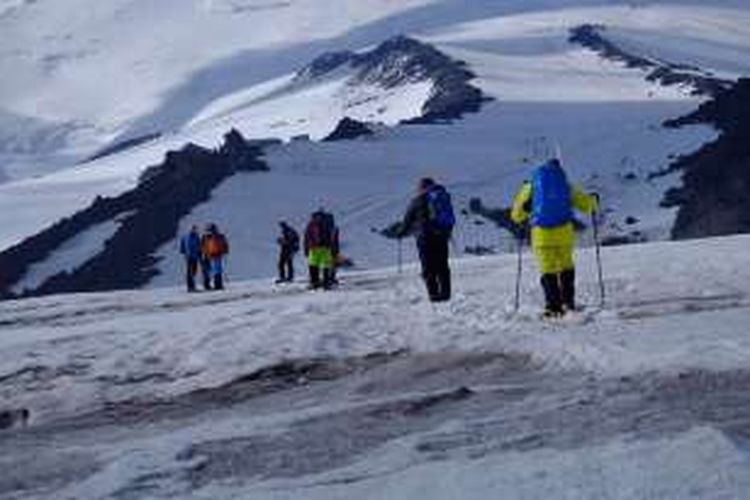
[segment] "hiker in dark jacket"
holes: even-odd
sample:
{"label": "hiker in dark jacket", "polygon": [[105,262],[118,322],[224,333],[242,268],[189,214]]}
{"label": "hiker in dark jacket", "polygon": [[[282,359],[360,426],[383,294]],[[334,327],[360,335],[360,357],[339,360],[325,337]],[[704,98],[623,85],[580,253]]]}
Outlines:
{"label": "hiker in dark jacket", "polygon": [[449,243],[455,221],[450,196],[443,186],[439,185],[432,178],[424,178],[419,181],[417,195],[411,202],[402,221],[398,235],[399,239],[410,234],[415,235],[422,270],[422,274],[430,300],[434,302],[449,301],[451,296],[451,274],[448,260],[449,256]]}
{"label": "hiker in dark jacket", "polygon": [[182,237],[180,241],[180,253],[185,257],[186,271],[186,283],[188,292],[193,292],[196,290],[195,283],[195,276],[197,273],[201,257],[201,238],[198,231],[198,227],[194,225],[187,234]]}
{"label": "hiker in dark jacket", "polygon": [[300,246],[299,235],[295,230],[284,221],[279,222],[281,233],[277,240],[279,246],[278,273],[277,283],[292,282],[294,279],[294,267],[293,262],[295,254],[299,251]]}
{"label": "hiker in dark jacket", "polygon": [[333,215],[321,208],[312,214],[305,231],[304,246],[305,254],[308,260],[310,280],[310,287],[316,289],[322,287],[328,290],[333,284],[333,277],[335,237],[336,228]]}
{"label": "hiker in dark jacket", "polygon": [[207,232],[202,236],[202,254],[208,266],[208,289],[220,290],[224,288],[224,257],[228,254],[229,250],[228,242],[226,236],[220,232],[216,224],[209,224]]}

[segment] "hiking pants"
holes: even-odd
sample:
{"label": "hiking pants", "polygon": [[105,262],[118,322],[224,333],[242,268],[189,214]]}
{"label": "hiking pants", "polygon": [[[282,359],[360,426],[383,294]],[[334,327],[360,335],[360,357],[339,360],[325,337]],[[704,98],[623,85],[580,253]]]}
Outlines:
{"label": "hiking pants", "polygon": [[574,249],[573,244],[534,246],[533,250],[536,257],[542,274],[541,283],[545,296],[546,310],[553,313],[562,313],[564,309],[571,310],[575,309],[575,284]]}
{"label": "hiking pants", "polygon": [[209,269],[209,284],[213,281],[211,288],[215,290],[220,290],[224,288],[224,282],[223,278],[224,270],[224,266],[222,257],[216,257],[208,259]]}
{"label": "hiking pants", "polygon": [[433,235],[429,234],[418,237],[417,242],[423,277],[429,297],[431,301],[446,301],[450,299],[451,293],[451,274],[448,261],[449,255],[449,237],[444,235]]}
{"label": "hiking pants", "polygon": [[317,288],[321,286],[328,288],[332,285],[333,270],[334,264],[333,254],[330,248],[326,247],[314,247],[309,250],[308,259],[310,278],[310,284],[313,288]]}
{"label": "hiking pants", "polygon": [[199,259],[196,257],[186,257],[186,285],[188,291],[194,291],[196,287],[195,284],[195,277],[197,273],[198,269]]}
{"label": "hiking pants", "polygon": [[278,276],[280,281],[293,281],[294,277],[294,264],[293,266],[294,252],[290,249],[282,248],[279,255],[278,266]]}
{"label": "hiking pants", "polygon": [[204,257],[200,257],[199,261],[203,282],[203,290],[211,290],[211,281],[210,260]]}

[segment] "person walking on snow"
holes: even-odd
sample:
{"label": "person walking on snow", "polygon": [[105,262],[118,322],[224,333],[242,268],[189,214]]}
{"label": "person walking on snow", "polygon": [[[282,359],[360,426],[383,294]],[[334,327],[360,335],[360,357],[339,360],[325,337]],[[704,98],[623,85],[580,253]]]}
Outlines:
{"label": "person walking on snow", "polygon": [[575,234],[573,209],[588,214],[594,214],[598,209],[598,196],[594,194],[587,194],[578,186],[570,184],[559,160],[551,159],[533,172],[531,179],[523,184],[514,199],[511,211],[511,219],[517,224],[531,223],[531,245],[541,271],[541,283],[545,299],[545,317],[560,317],[567,311],[575,311],[575,269],[574,258]]}
{"label": "person walking on snow", "polygon": [[186,283],[188,292],[193,292],[196,290],[195,279],[201,259],[201,237],[197,226],[193,225],[188,233],[183,236],[180,241],[180,253],[185,257],[186,271]]}
{"label": "person walking on snow", "polygon": [[294,267],[293,263],[294,257],[299,250],[300,245],[298,233],[284,221],[279,222],[281,233],[277,240],[279,247],[278,276],[277,283],[292,282],[294,279]]}
{"label": "person walking on snow", "polygon": [[229,247],[227,239],[219,230],[216,224],[209,224],[207,228],[207,232],[202,239],[202,251],[203,257],[207,263],[209,278],[207,281],[208,289],[220,290],[224,288],[224,281],[223,277],[224,271],[224,257],[229,253]]}
{"label": "person walking on snow", "polygon": [[453,228],[455,224],[455,218],[450,195],[444,187],[436,183],[433,179],[427,177],[420,180],[418,184],[417,194],[411,202],[405,214],[397,235],[400,239],[410,234],[415,235],[422,270],[422,274],[430,300],[434,302],[449,301],[451,296],[451,273],[449,265],[449,244]]}
{"label": "person walking on snow", "polygon": [[333,215],[321,208],[312,214],[305,231],[304,242],[304,250],[309,264],[310,288],[315,289],[322,287],[329,290],[333,284],[334,250],[336,245],[335,238],[336,228]]}

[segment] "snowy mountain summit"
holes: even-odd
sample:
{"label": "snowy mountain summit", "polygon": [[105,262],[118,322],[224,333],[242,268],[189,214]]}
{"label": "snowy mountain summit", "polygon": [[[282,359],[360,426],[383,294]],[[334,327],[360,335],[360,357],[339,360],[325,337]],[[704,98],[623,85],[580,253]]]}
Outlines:
{"label": "snowy mountain summit", "polygon": [[399,36],[384,42],[372,50],[362,53],[346,51],[323,54],[297,73],[293,83],[300,84],[324,78],[330,78],[338,72],[351,72],[349,85],[354,86],[360,85],[377,86],[387,90],[406,85],[425,82],[433,84],[428,99],[424,102],[420,115],[411,119],[416,122],[427,123],[433,120],[458,118],[464,113],[478,111],[482,98],[482,90],[468,83],[476,77],[467,67],[465,63],[452,59],[432,46],[405,36]]}

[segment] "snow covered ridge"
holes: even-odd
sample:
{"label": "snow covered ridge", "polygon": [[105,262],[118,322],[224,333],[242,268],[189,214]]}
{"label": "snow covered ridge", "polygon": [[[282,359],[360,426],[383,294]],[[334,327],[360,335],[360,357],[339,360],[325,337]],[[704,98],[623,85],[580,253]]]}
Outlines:
{"label": "snow covered ridge", "polygon": [[428,99],[422,106],[421,116],[412,117],[410,121],[418,123],[428,123],[440,120],[459,118],[464,113],[478,111],[484,99],[482,91],[468,82],[476,77],[463,62],[454,60],[438,50],[433,46],[405,36],[398,36],[384,42],[370,51],[359,53],[348,51],[325,53],[296,74],[292,84],[298,84],[328,77],[344,67],[354,71],[347,85],[376,85],[386,89],[421,82],[431,82],[433,86]]}
{"label": "snow covered ridge", "polygon": [[[0,162],[11,180],[64,169],[110,145],[159,132],[168,133],[182,128],[204,107],[219,98],[286,74],[318,54],[336,47],[362,47],[392,36],[388,20],[435,0],[334,0],[323,2],[316,0],[275,1],[271,0],[163,0],[156,4],[149,0],[100,0],[92,7],[90,0],[69,0],[63,4],[41,0],[0,0],[0,32],[4,33],[0,51]],[[25,144],[37,137],[50,141],[48,151],[25,148]],[[375,30],[359,38],[356,32],[369,26]],[[20,123],[27,130],[14,137]],[[217,139],[231,127],[222,127]],[[1,141],[8,135],[13,141],[7,144]]]}
{"label": "snow covered ridge", "polygon": [[487,100],[480,89],[470,83],[475,76],[462,61],[449,57],[433,46],[409,37],[397,36],[363,52],[342,51],[325,53],[294,73],[217,99],[197,114],[182,131],[188,135],[200,135],[206,131],[236,127],[249,137],[272,137],[288,139],[305,135],[317,141],[330,134],[340,120],[346,117],[360,121],[394,126],[404,122],[415,123],[429,123],[459,118],[466,113],[478,111],[483,101]]}
{"label": "snow covered ridge", "polygon": [[731,87],[733,82],[715,77],[711,73],[694,66],[666,61],[662,61],[628,52],[606,37],[606,26],[601,25],[584,24],[570,29],[570,41],[592,49],[604,58],[625,63],[628,67],[644,69],[648,71],[646,78],[650,81],[656,81],[666,86],[675,85],[681,85],[692,88],[693,95],[705,95],[714,96]]}
{"label": "snow covered ridge", "polygon": [[[236,127],[252,137],[273,137],[288,139],[305,135],[316,140],[328,137],[340,120],[346,118],[392,126],[402,122],[427,123],[460,118],[463,114],[478,111],[482,102],[489,100],[478,88],[469,83],[475,77],[463,62],[451,58],[430,45],[405,36],[397,36],[382,43],[369,51],[357,52],[348,51],[325,53],[291,75],[222,97],[201,110],[182,131],[184,136],[202,135],[203,131]],[[161,133],[155,133],[137,137],[108,146],[91,157],[88,161],[125,151],[160,138]]]}
{"label": "snow covered ridge", "polygon": [[178,151],[169,152],[162,164],[145,169],[136,188],[114,197],[97,197],[91,205],[16,245],[0,253],[0,298],[68,292],[122,289],[143,286],[156,272],[157,260],[151,255],[164,243],[173,239],[180,220],[196,205],[207,200],[215,187],[222,181],[238,172],[261,172],[269,169],[260,158],[263,141],[248,142],[235,130],[227,134],[221,147],[214,151],[191,144]]}

